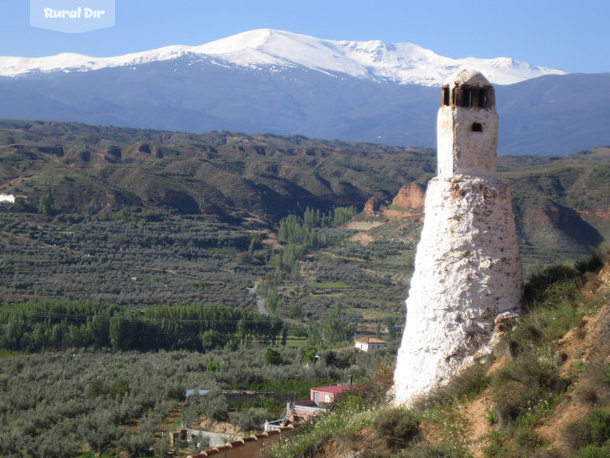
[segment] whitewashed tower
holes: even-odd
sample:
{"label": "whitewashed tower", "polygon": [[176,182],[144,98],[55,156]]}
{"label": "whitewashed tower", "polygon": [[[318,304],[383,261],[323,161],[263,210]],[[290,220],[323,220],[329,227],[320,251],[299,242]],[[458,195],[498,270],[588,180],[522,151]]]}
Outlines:
{"label": "whitewashed tower", "polygon": [[475,71],[463,70],[450,78],[442,89],[442,99],[437,121],[438,174],[428,185],[425,204],[425,218],[420,241],[417,247],[414,272],[407,301],[407,318],[394,377],[394,399],[396,404],[408,404],[418,397],[443,385],[478,356],[490,351],[497,332],[518,313],[522,294],[522,272],[517,242],[510,189],[496,178],[497,158],[498,119],[493,88],[483,75]]}

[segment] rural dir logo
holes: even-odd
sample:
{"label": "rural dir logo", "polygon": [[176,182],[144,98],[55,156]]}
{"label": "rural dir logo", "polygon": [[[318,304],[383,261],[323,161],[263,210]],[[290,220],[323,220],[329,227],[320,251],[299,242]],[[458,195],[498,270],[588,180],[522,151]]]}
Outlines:
{"label": "rural dir logo", "polygon": [[68,33],[78,33],[111,27],[115,25],[115,0],[30,0],[30,26]]}

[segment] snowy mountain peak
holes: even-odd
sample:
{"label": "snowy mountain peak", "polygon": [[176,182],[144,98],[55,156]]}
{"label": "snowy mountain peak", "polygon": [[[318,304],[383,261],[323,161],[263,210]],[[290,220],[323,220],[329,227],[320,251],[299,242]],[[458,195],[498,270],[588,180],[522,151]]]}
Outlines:
{"label": "snowy mountain peak", "polygon": [[269,29],[257,29],[244,32],[197,46],[174,45],[152,50],[112,57],[93,57],[71,53],[63,53],[52,56],[35,58],[19,57],[0,57],[0,76],[14,77],[34,73],[89,71],[110,67],[132,66],[154,62],[176,59],[186,55],[224,65],[260,69],[271,68],[275,69],[302,67],[331,74],[346,74],[354,77],[382,82],[434,86],[439,85],[451,74],[460,68],[467,67],[481,72],[494,84],[510,84],[548,74],[563,74],[563,71],[528,64],[505,57],[486,59],[471,57],[456,59],[440,56],[432,51],[411,43],[387,43],[379,40],[365,41],[333,41],[285,31]]}

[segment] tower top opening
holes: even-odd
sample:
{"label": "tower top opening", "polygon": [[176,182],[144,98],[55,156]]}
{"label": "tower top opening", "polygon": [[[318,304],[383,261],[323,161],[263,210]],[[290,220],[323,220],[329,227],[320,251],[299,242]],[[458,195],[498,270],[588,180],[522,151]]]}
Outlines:
{"label": "tower top opening", "polygon": [[495,94],[492,86],[486,78],[479,72],[472,70],[463,69],[452,75],[445,83],[442,88],[442,106],[452,106],[466,108],[493,108],[495,105]]}

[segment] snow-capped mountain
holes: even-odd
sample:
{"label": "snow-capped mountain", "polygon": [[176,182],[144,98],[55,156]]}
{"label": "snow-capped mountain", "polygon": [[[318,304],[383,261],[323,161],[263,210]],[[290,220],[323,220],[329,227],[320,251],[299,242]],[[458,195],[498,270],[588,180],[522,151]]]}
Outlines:
{"label": "snow-capped mountain", "polygon": [[410,43],[387,43],[380,41],[333,41],[290,32],[267,29],[256,29],[197,46],[175,45],[148,51],[112,57],[93,57],[71,53],[36,58],[18,57],[0,57],[0,76],[14,77],[34,73],[67,72],[81,72],[116,67],[126,67],[149,63],[172,60],[185,57],[224,66],[228,65],[253,69],[268,69],[273,71],[302,67],[336,76],[347,75],[360,79],[391,83],[437,86],[458,69],[465,67],[481,71],[492,83],[506,85],[545,75],[566,73],[560,70],[532,65],[504,57],[489,59],[471,57],[456,59],[440,56],[432,51]]}
{"label": "snow-capped mountain", "polygon": [[173,46],[115,57],[96,58],[75,54],[67,54],[38,58],[0,57],[0,118],[35,120],[77,121],[85,123],[198,132],[214,130],[227,130],[251,133],[296,134],[319,138],[366,141],[408,146],[434,146],[436,137],[436,113],[440,99],[439,85],[451,74],[463,66],[480,70],[496,85],[496,101],[500,117],[499,150],[501,154],[564,154],[593,146],[610,144],[610,74],[571,74],[518,62],[508,58],[484,59],[470,58],[450,59],[410,43],[389,44],[378,41],[332,41],[286,32],[263,29],[243,33],[198,46]]}

